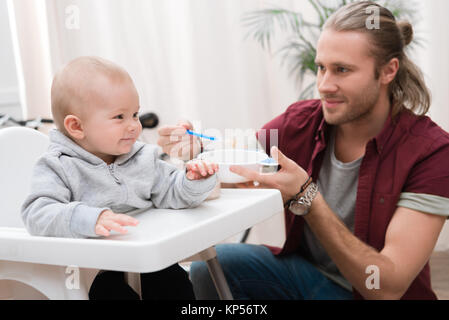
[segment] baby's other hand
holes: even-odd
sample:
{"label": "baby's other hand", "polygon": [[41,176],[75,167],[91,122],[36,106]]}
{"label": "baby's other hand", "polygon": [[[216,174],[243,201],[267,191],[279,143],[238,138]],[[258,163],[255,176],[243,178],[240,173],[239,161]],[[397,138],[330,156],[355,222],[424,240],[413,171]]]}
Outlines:
{"label": "baby's other hand", "polygon": [[192,160],[186,163],[186,175],[189,180],[196,180],[205,179],[211,176],[219,171],[218,164],[203,160]]}
{"label": "baby's other hand", "polygon": [[109,236],[111,230],[124,234],[127,233],[127,229],[123,228],[123,226],[136,226],[139,222],[138,220],[132,217],[125,214],[117,214],[109,210],[104,210],[100,215],[97,221],[95,228],[95,234],[102,236]]}

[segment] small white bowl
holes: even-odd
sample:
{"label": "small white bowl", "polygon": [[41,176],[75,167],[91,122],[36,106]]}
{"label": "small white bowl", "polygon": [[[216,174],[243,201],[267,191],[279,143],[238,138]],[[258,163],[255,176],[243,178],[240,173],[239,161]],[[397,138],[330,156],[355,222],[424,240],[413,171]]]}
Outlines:
{"label": "small white bowl", "polygon": [[220,182],[227,183],[240,183],[249,181],[249,180],[230,171],[229,167],[233,165],[238,165],[259,172],[260,163],[268,158],[268,156],[265,152],[241,149],[220,149],[206,152],[199,154],[197,158],[203,160],[207,160],[219,164],[218,178]]}

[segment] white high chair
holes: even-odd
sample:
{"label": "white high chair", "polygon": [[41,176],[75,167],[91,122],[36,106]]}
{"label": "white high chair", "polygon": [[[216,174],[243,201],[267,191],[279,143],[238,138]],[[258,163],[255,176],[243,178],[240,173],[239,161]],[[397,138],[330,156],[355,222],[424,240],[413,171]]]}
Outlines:
{"label": "white high chair", "polygon": [[[35,130],[21,127],[0,128],[0,192],[1,196],[0,207],[0,237],[7,235],[11,237],[24,231],[24,225],[21,219],[20,210],[22,204],[29,191],[33,167],[37,160],[47,149],[49,142],[48,136]],[[77,272],[67,267],[1,260],[2,251],[6,253],[11,249],[3,246],[0,240],[0,299],[25,299],[29,298],[70,299],[88,299],[88,289],[99,270],[91,269],[79,269],[79,289],[74,290],[67,281],[72,273]]]}
{"label": "white high chair", "polygon": [[[0,300],[9,299],[32,299],[81,300],[88,299],[88,291],[99,269],[84,268],[24,262],[29,258],[24,256],[19,252],[14,252],[21,249],[8,247],[5,242],[15,239],[22,239],[26,232],[20,213],[21,206],[29,192],[33,167],[40,156],[47,150],[49,143],[48,137],[42,133],[32,129],[21,127],[0,128],[0,149],[2,153],[0,157],[0,192],[1,196],[0,207]],[[129,285],[140,295],[140,274],[126,271],[125,278]],[[214,250],[209,249],[193,257],[189,261],[200,259],[215,261],[210,256]],[[2,261],[2,256],[11,256],[18,257],[16,262],[10,259]],[[71,285],[70,279],[76,277],[76,286]],[[219,273],[215,278],[220,282],[224,281]],[[226,284],[226,290],[225,294],[229,294]],[[35,256],[42,253],[35,252]]]}
{"label": "white high chair", "polygon": [[219,243],[255,225],[283,212],[282,198],[279,190],[267,189],[222,189],[219,198],[211,201],[206,201],[199,207],[180,210],[149,208],[132,213],[140,220],[139,228],[132,229],[127,235],[112,235],[106,239],[79,239],[40,237],[29,235],[21,221],[20,208],[29,191],[31,176],[35,162],[48,147],[48,137],[32,129],[14,128],[0,129],[0,148],[2,152],[0,159],[0,190],[2,197],[0,204],[0,299],[24,299],[23,292],[30,293],[26,298],[73,299],[88,299],[88,291],[99,270],[113,270],[125,272],[127,283],[140,295],[140,274],[160,270],[180,261],[204,260],[207,265],[218,294],[221,299],[232,300],[232,295],[217,259],[214,246]]}

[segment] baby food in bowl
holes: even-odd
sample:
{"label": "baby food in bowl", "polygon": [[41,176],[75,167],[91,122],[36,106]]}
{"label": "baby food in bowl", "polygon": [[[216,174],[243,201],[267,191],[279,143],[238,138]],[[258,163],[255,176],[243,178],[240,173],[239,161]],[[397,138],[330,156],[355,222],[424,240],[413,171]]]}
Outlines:
{"label": "baby food in bowl", "polygon": [[220,149],[206,152],[199,154],[197,159],[212,161],[219,165],[218,177],[221,183],[239,183],[246,182],[249,180],[228,170],[230,166],[237,165],[257,171],[259,171],[260,163],[270,157],[264,152],[252,150],[238,149]]}

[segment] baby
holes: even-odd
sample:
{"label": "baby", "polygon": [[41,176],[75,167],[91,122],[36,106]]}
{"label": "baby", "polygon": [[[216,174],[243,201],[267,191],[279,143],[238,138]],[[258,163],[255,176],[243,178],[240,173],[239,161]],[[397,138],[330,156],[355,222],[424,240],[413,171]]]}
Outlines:
{"label": "baby", "polygon": [[137,141],[142,129],[139,119],[139,96],[131,78],[125,70],[109,61],[94,57],[80,57],[70,62],[54,77],[51,92],[51,104],[53,117],[57,128],[49,132],[50,144],[48,151],[40,158],[35,167],[32,180],[31,193],[24,202],[22,209],[22,218],[27,229],[32,235],[81,238],[109,236],[111,232],[126,233],[126,226],[136,226],[138,221],[125,213],[132,210],[152,207],[177,209],[197,206],[205,200],[216,184],[217,164],[197,160],[186,164],[186,170],[180,170],[158,158],[158,147]]}

